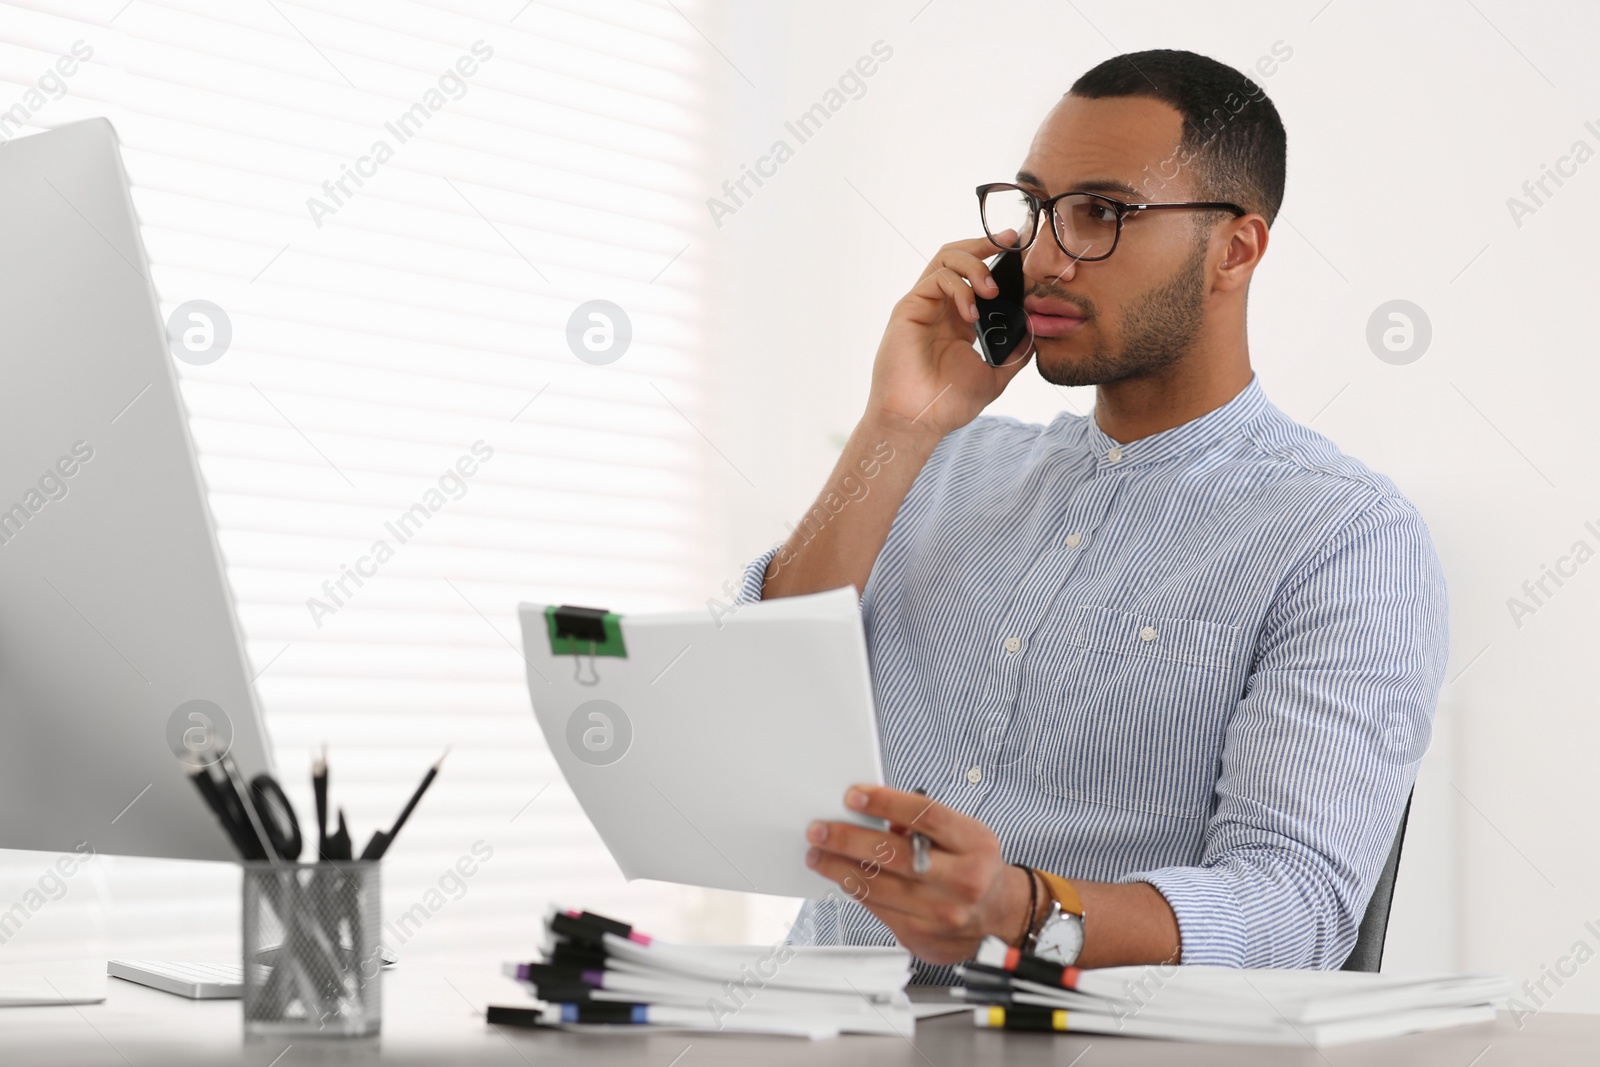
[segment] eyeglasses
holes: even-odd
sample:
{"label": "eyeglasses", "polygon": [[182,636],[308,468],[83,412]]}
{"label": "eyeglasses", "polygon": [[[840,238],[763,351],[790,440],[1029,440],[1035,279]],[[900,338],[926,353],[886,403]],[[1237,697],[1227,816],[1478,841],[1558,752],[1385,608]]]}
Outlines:
{"label": "eyeglasses", "polygon": [[[1247,214],[1246,209],[1229,202],[1125,203],[1100,194],[1085,192],[1067,192],[1043,201],[1013,183],[990,183],[976,187],[984,230],[995,244],[1008,250],[1028,249],[1037,237],[1037,222],[1041,212],[1049,211],[1056,240],[1063,252],[1077,261],[1096,261],[1108,258],[1118,245],[1125,217],[1136,212],[1163,209],[1223,210],[1237,218]],[[1019,235],[1013,243],[996,240],[996,236],[1009,228]]]}

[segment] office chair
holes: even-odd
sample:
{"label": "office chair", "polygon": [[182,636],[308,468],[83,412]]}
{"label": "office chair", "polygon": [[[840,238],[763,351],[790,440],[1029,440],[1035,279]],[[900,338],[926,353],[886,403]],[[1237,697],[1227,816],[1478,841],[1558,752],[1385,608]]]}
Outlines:
{"label": "office chair", "polygon": [[1412,798],[1408,795],[1390,852],[1377,882],[1360,926],[1356,945],[1341,970],[1375,972],[1380,970],[1394,887],[1405,835]]}

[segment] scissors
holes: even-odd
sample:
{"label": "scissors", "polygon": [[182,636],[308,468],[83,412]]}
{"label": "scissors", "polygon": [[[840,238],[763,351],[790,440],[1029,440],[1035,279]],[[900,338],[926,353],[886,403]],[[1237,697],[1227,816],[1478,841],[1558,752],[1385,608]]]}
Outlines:
{"label": "scissors", "polygon": [[304,840],[297,816],[277,780],[267,773],[259,773],[246,785],[231,756],[226,754],[218,761],[230,786],[220,789],[222,805],[238,832],[237,836],[247,860],[269,860],[298,861],[303,850]]}
{"label": "scissors", "polygon": [[250,781],[250,798],[257,817],[274,854],[281,860],[298,861],[303,850],[304,840],[296,814],[277,780],[263,771]]}

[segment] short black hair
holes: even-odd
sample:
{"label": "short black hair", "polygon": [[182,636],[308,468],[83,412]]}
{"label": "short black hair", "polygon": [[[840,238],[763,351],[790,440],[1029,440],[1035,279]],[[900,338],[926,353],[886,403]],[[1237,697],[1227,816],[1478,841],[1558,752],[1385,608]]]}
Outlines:
{"label": "short black hair", "polygon": [[1082,75],[1072,86],[1069,94],[1088,99],[1115,97],[1147,97],[1171,105],[1182,115],[1183,131],[1180,147],[1192,159],[1206,198],[1232,202],[1263,216],[1270,226],[1281,206],[1286,178],[1286,134],[1277,110],[1260,85],[1230,66],[1190,51],[1161,49],[1120,55],[1104,61]]}

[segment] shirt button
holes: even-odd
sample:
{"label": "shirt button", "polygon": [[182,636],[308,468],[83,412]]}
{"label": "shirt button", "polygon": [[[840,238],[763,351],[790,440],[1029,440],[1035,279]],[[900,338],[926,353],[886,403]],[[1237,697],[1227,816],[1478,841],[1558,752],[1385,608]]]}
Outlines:
{"label": "shirt button", "polygon": [[1117,448],[1112,448],[1107,452],[1106,457],[1111,463],[1115,463],[1120,462],[1123,458],[1123,453],[1121,449]]}
{"label": "shirt button", "polygon": [[1015,637],[1010,637],[1005,640],[1004,644],[1005,650],[1009,653],[1015,653],[1019,651],[1021,647],[1021,643],[1019,639]]}
{"label": "shirt button", "polygon": [[1080,534],[1076,533],[1071,533],[1065,539],[1065,543],[1068,548],[1077,548],[1080,544],[1082,539]]}
{"label": "shirt button", "polygon": [[982,773],[979,767],[975,766],[966,771],[966,778],[970,784],[976,785],[980,783],[982,779]]}
{"label": "shirt button", "polygon": [[1153,641],[1157,636],[1157,632],[1153,627],[1145,626],[1139,631],[1139,635],[1142,641],[1147,642]]}

